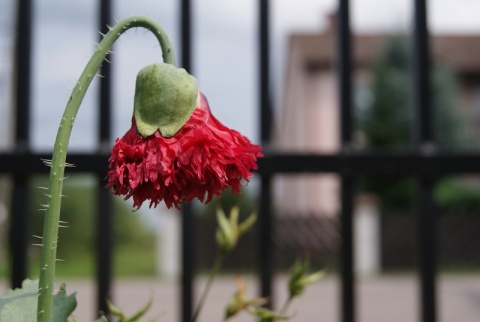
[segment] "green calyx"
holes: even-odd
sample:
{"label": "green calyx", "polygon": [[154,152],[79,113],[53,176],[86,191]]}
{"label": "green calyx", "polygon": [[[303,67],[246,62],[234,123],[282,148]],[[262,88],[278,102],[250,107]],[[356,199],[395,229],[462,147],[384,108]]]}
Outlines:
{"label": "green calyx", "polygon": [[180,130],[190,117],[195,109],[198,97],[198,87],[197,80],[183,69],[174,66],[170,64],[161,63],[157,63],[145,67],[141,69],[137,76],[134,103],[134,115],[138,132],[144,137],[150,136],[159,130],[163,137],[172,137]]}

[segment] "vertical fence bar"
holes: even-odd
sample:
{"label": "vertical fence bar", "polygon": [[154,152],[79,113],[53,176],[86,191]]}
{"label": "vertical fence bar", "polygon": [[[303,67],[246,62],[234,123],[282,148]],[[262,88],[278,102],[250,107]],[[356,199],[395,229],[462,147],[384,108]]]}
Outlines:
{"label": "vertical fence bar", "polygon": [[352,85],[351,72],[352,74],[351,40],[350,21],[349,4],[349,0],[339,0],[339,10],[337,22],[338,23],[337,34],[337,63],[339,83],[340,125],[340,138],[343,150],[347,152],[350,147],[352,138],[352,101],[351,97]]}
{"label": "vertical fence bar", "polygon": [[[338,57],[339,93],[340,115],[340,138],[342,146],[342,154],[349,153],[351,147],[352,133],[352,102],[351,95],[352,85],[351,42],[351,38],[349,8],[349,0],[339,0],[338,29],[337,39]],[[355,296],[353,262],[353,225],[352,221],[353,209],[353,186],[354,182],[351,174],[343,172],[341,182],[341,234],[342,238],[341,247],[341,321],[346,322],[355,322]]]}
{"label": "vertical fence bar", "polygon": [[354,183],[352,178],[342,174],[341,185],[341,234],[342,238],[341,249],[341,321],[346,322],[355,322],[355,290],[353,249],[353,201]]}
{"label": "vertical fence bar", "polygon": [[[185,204],[183,207],[181,236],[182,240],[182,272],[181,281],[182,285],[180,313],[182,322],[190,322],[193,315],[194,290],[193,286],[194,274],[195,271],[194,266],[195,263],[194,258],[195,253],[194,248],[194,217],[193,210],[191,205]],[[181,58],[182,66],[190,73],[192,72],[191,49],[191,19],[191,0],[182,0],[181,5],[180,27],[181,31]]]}
{"label": "vertical fence bar", "polygon": [[113,235],[112,202],[110,192],[105,187],[105,183],[102,177],[97,177],[97,184],[98,193],[97,204],[97,223],[96,227],[97,257],[96,263],[97,267],[97,312],[102,312],[108,315],[109,311],[106,300],[112,300],[111,296],[112,266]]}
{"label": "vertical fence bar", "polygon": [[432,117],[430,85],[430,64],[429,41],[427,22],[427,15],[426,0],[416,0],[414,3],[414,15],[413,50],[414,76],[413,87],[415,117],[414,120],[414,142],[417,148],[423,145],[432,143],[433,136],[432,123]]}
{"label": "vertical fence bar", "polygon": [[421,178],[418,186],[419,192],[419,205],[418,232],[419,254],[420,274],[421,310],[420,314],[422,322],[434,322],[437,320],[436,315],[436,249],[436,222],[432,192],[434,181],[428,178]]}
{"label": "vertical fence bar", "polygon": [[[414,5],[414,32],[413,36],[414,50],[413,54],[414,64],[414,104],[416,117],[414,127],[414,145],[421,154],[431,154],[434,148],[433,141],[432,113],[430,83],[430,68],[429,37],[427,23],[427,9],[425,0],[415,0]],[[436,322],[436,221],[432,193],[434,180],[424,175],[418,181],[419,196],[418,240],[420,252],[419,256],[421,293],[421,322]]]}
{"label": "vertical fence bar", "polygon": [[190,73],[192,72],[191,45],[192,42],[191,37],[191,23],[192,17],[191,10],[191,0],[182,0],[181,5],[180,30],[181,28],[181,61],[182,67]]}
{"label": "vertical fence bar", "polygon": [[274,299],[272,291],[273,261],[274,262],[272,233],[273,217],[271,209],[271,176],[263,174],[261,177],[261,182],[259,214],[259,262],[260,284],[260,297],[269,297],[269,301],[266,305],[267,307],[272,308],[274,304]]}
{"label": "vertical fence bar", "polygon": [[[272,115],[270,93],[270,54],[269,21],[269,0],[260,0],[258,12],[259,37],[258,49],[259,47],[259,95],[260,139],[265,148],[270,141]],[[268,307],[272,307],[274,303],[272,291],[273,262],[274,258],[273,253],[272,230],[274,220],[271,207],[271,177],[262,173],[261,182],[259,228],[259,255],[260,293],[261,297],[269,297]]]}
{"label": "vertical fence bar", "polygon": [[31,0],[19,0],[17,9],[15,61],[16,101],[16,122],[15,135],[17,152],[26,152],[29,150],[30,120],[30,111],[31,67],[31,61],[32,9],[32,5]]}
{"label": "vertical fence bar", "polygon": [[[97,204],[97,229],[96,233],[97,249],[97,306],[98,312],[104,312],[107,316],[109,312],[107,303],[107,299],[111,299],[112,261],[113,236],[112,203],[111,195],[105,187],[105,183],[102,177],[97,177],[97,188],[98,193]],[[99,105],[98,137],[99,143],[99,153],[109,151],[111,131],[111,64],[107,62],[104,62],[99,72],[104,76],[100,82]],[[111,0],[100,0],[99,24],[99,28],[102,34],[106,34],[109,30],[108,27],[111,23],[112,11]]]}
{"label": "vertical fence bar", "polygon": [[260,89],[259,93],[260,113],[260,135],[261,143],[265,144],[270,141],[272,124],[272,116],[273,116],[271,103],[270,88],[270,53],[269,8],[269,0],[260,0],[259,13],[259,41],[258,45],[259,51],[259,67]]}
{"label": "vertical fence bar", "polygon": [[[100,146],[101,151],[109,151],[112,143],[111,140],[111,117],[112,103],[111,105],[112,97],[112,85],[111,70],[112,64],[105,61],[100,68],[100,74],[105,77],[100,81],[100,93],[99,98],[100,110],[98,127]],[[111,0],[100,0],[99,28],[101,33],[104,34],[108,33],[109,29],[108,27],[112,25],[112,5]],[[100,42],[104,37],[100,35]]]}
{"label": "vertical fence bar", "polygon": [[189,322],[192,320],[193,312],[194,292],[193,288],[194,270],[194,263],[195,265],[194,256],[195,253],[194,248],[194,231],[193,226],[194,216],[192,206],[185,204],[182,211],[182,231],[181,229],[182,237],[182,272],[181,281],[182,285],[181,290],[181,322]]}
{"label": "vertical fence bar", "polygon": [[17,288],[21,287],[22,281],[27,277],[28,265],[28,243],[30,240],[30,225],[28,203],[30,196],[28,185],[29,180],[26,175],[21,175],[19,176],[15,176],[12,198],[11,214],[9,222],[9,238],[10,258],[11,262],[10,266],[11,278],[10,283],[12,288]]}
{"label": "vertical fence bar", "polygon": [[[31,0],[20,0],[17,7],[16,28],[15,59],[15,66],[14,70],[16,86],[15,85],[16,122],[15,135],[16,153],[26,153],[29,149],[30,96],[31,80],[31,55],[32,5]],[[20,287],[22,282],[27,277],[27,253],[29,237],[29,227],[28,200],[29,196],[28,179],[25,175],[14,176],[14,183],[12,199],[12,213],[9,230],[9,244],[11,264],[11,284],[13,288]]]}

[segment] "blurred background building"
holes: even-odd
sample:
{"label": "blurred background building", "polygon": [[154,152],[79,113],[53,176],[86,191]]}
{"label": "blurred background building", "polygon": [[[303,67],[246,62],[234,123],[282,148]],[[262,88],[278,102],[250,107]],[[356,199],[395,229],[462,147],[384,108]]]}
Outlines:
{"label": "blurred background building", "polygon": [[[280,125],[275,140],[275,147],[281,151],[292,151],[304,153],[321,153],[326,154],[338,152],[340,147],[339,132],[339,110],[337,96],[337,79],[335,69],[335,60],[337,56],[335,48],[335,31],[331,27],[324,31],[316,33],[297,33],[290,35],[288,51],[287,70],[283,95]],[[454,75],[459,94],[456,107],[463,117],[467,120],[468,132],[475,135],[475,142],[480,142],[480,59],[480,36],[463,34],[434,34],[432,38],[432,53],[435,61],[449,69]],[[316,177],[312,176],[292,178],[285,178],[282,182],[281,194],[278,200],[279,209],[286,214],[311,214],[330,217],[338,213],[338,180],[333,176],[323,175]],[[372,91],[372,71],[391,39],[400,35],[384,33],[372,33],[366,34],[358,33],[353,37],[354,95],[358,109],[374,99]],[[365,149],[365,134],[358,131],[355,149]],[[330,20],[335,20],[333,15]]]}
{"label": "blurred background building", "polygon": [[[328,27],[318,32],[293,33],[289,37],[285,79],[279,124],[274,141],[275,150],[308,154],[335,154],[340,150],[339,125],[338,80],[336,74],[335,13],[327,17]],[[410,51],[407,35],[393,32],[371,32],[354,34],[352,52],[353,64],[355,123],[354,149],[358,151],[383,151],[398,152],[411,150],[410,136],[412,101],[410,88],[412,83]],[[431,39],[433,65],[435,69],[432,75],[433,82],[436,150],[470,150],[480,143],[480,47],[480,36],[471,34],[435,33]],[[336,252],[338,246],[339,178],[333,174],[310,175],[278,175],[276,204],[279,217],[277,228],[280,243],[292,249],[309,249],[313,253],[327,256]],[[399,187],[396,191],[392,190],[393,197],[378,191],[378,181],[368,181],[358,187],[357,213],[364,214],[367,209],[366,222],[357,224],[357,229],[366,229],[369,233],[358,231],[357,237],[373,235],[367,247],[373,262],[386,267],[412,267],[415,257],[413,248],[404,247],[392,264],[388,255],[392,253],[390,247],[396,247],[408,238],[400,233],[408,226],[409,238],[413,240],[415,229],[412,216],[404,216],[410,224],[405,223],[394,234],[383,234],[384,238],[380,237],[381,231],[395,232],[396,218],[384,214],[393,212],[411,213],[413,199],[411,188],[401,187],[412,183],[391,181],[386,183],[389,187]],[[478,179],[470,177],[455,181],[457,185],[471,187],[470,193],[477,195],[460,207],[460,212],[478,212]],[[475,231],[479,223],[477,219],[464,226],[464,242],[450,247],[457,249],[457,253],[467,259],[471,255],[469,250]],[[442,258],[447,265],[456,259]],[[441,205],[452,210],[448,200]],[[452,235],[442,235],[445,240],[454,239]],[[480,263],[475,255],[472,263]],[[398,236],[398,241],[387,236]]]}

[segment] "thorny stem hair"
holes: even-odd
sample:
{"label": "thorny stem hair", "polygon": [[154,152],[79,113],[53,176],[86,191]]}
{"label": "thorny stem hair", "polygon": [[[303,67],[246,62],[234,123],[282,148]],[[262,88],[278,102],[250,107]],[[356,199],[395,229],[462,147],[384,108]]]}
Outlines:
{"label": "thorny stem hair", "polygon": [[95,52],[87,64],[73,90],[65,109],[57,134],[52,158],[47,195],[49,199],[46,205],[46,215],[44,221],[41,264],[40,269],[38,305],[37,310],[37,322],[52,322],[52,315],[56,254],[61,204],[61,199],[68,144],[74,121],[80,105],[90,84],[108,53],[119,36],[131,28],[142,27],[152,32],[160,43],[164,63],[175,64],[173,49],[165,32],[156,22],[147,18],[134,16],[120,21],[110,29],[98,46]]}

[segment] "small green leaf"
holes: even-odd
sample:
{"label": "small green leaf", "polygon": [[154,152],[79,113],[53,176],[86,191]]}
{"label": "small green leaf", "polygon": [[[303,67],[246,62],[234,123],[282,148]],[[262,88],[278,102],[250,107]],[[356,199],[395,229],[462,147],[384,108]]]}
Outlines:
{"label": "small green leaf", "polygon": [[112,314],[120,319],[120,321],[122,321],[126,319],[126,315],[119,309],[113,305],[114,304],[109,301],[110,300],[106,300],[107,306],[111,314]]}
{"label": "small green leaf", "polygon": [[301,279],[301,283],[305,286],[309,285],[319,280],[325,275],[325,271],[322,270],[315,273],[313,273]]}
{"label": "small green leaf", "polygon": [[261,322],[274,322],[278,321],[287,320],[290,318],[286,316],[283,316],[277,313],[265,308],[257,308],[259,309],[251,310],[249,314],[259,317]]}
{"label": "small green leaf", "polygon": [[240,211],[239,207],[236,206],[231,208],[229,218],[230,225],[232,228],[232,229],[237,227],[238,225],[238,220]]}
{"label": "small green leaf", "polygon": [[69,295],[66,294],[66,288],[65,284],[62,284],[58,293],[54,295],[53,300],[53,307],[52,322],[63,322],[67,320],[67,319],[72,313],[75,309],[77,305],[76,296],[76,292]]}
{"label": "small green leaf", "polygon": [[127,321],[129,321],[134,322],[139,320],[151,307],[153,303],[153,301],[152,296],[151,296],[145,306],[138,310],[133,316],[129,317]]}
{"label": "small green leaf", "polygon": [[105,316],[101,316],[100,318],[95,321],[96,322],[108,322],[108,320]]}
{"label": "small green leaf", "polygon": [[[38,293],[38,281],[26,280],[22,283],[22,288],[8,291],[0,299],[0,321],[11,321],[34,322],[36,321]],[[52,322],[65,322],[74,310],[77,304],[75,296],[75,292],[67,296],[66,292],[65,285],[62,285],[58,293],[53,298],[53,307]]]}
{"label": "small green leaf", "polygon": [[38,294],[38,281],[26,280],[22,284],[22,288],[7,291],[0,299],[0,321],[15,321],[32,322],[36,321],[36,313]]}
{"label": "small green leaf", "polygon": [[253,225],[256,221],[257,220],[257,216],[256,213],[251,213],[251,214],[245,221],[240,224],[238,229],[239,233],[239,235],[242,235],[248,231]]}
{"label": "small green leaf", "polygon": [[152,297],[150,297],[149,301],[140,309],[133,315],[129,317],[119,309],[113,305],[110,301],[107,300],[107,304],[111,314],[112,314],[118,318],[118,322],[153,322],[153,320],[141,320],[140,318],[151,308],[153,301]]}

